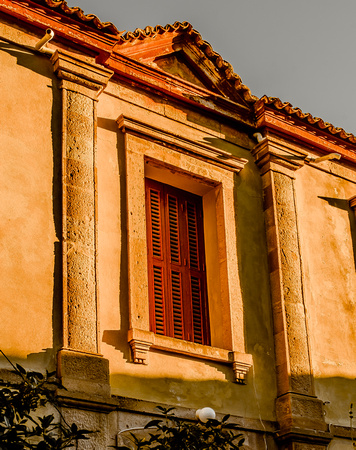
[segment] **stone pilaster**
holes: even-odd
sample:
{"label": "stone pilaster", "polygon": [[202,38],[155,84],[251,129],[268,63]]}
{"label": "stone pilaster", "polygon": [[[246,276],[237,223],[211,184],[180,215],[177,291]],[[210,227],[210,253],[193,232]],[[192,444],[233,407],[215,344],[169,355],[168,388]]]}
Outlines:
{"label": "stone pilaster", "polygon": [[301,167],[307,154],[277,138],[269,136],[259,143],[253,151],[256,163],[260,169],[262,177],[264,200],[264,208],[266,227],[274,325],[274,334],[277,370],[277,384],[278,396],[276,402],[276,413],[280,429],[279,434],[280,448],[291,450],[324,449],[330,439],[323,415],[322,402],[315,397],[309,350],[303,288],[302,266],[300,253],[294,183],[295,171]]}
{"label": "stone pilaster", "polygon": [[97,292],[96,259],[96,164],[95,160],[96,140],[96,105],[97,97],[106,85],[112,73],[88,60],[57,51],[51,58],[55,72],[61,80],[60,87],[62,94],[62,236],[63,280],[63,347],[59,354],[59,375],[67,379],[67,386],[74,390],[91,390],[80,379],[90,372],[92,366],[99,377],[103,393],[108,393],[108,371],[107,362],[99,355],[98,326],[98,297]]}

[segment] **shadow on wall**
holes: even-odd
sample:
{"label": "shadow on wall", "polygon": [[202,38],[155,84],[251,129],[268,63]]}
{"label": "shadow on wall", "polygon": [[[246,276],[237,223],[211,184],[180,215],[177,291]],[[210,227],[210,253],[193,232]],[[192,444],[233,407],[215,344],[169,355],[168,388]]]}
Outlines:
{"label": "shadow on wall", "polygon": [[[128,428],[132,426],[141,426],[138,421],[144,424],[148,421],[147,415],[155,414],[155,406],[159,404],[177,407],[177,415],[184,417],[187,411],[180,408],[198,409],[207,406],[212,407],[218,414],[231,414],[234,422],[239,424],[242,432],[247,436],[247,444],[257,449],[275,449],[274,437],[279,425],[275,422],[274,403],[275,399],[263,400],[269,393],[263,390],[257,391],[252,375],[248,380],[248,384],[244,386],[221,380],[211,380],[189,379],[186,374],[184,378],[164,377],[136,376],[137,370],[125,374],[111,373],[111,382],[113,393],[113,400],[117,402],[120,419],[120,429]],[[326,422],[331,432],[337,439],[330,448],[343,448],[341,444],[350,444],[351,432],[349,418],[349,411],[350,403],[356,403],[356,382],[355,378],[337,377],[315,378],[316,395],[324,404],[323,408]],[[14,362],[18,362],[28,369],[38,370],[37,362],[40,355],[28,355],[27,360],[20,361],[14,354],[8,354],[9,359]],[[0,379],[12,379],[10,372],[11,367],[5,359],[0,357]]]}
{"label": "shadow on wall", "polygon": [[350,207],[348,199],[344,199],[334,198],[319,196],[319,198],[326,201],[331,206],[337,208],[341,210],[347,211],[349,218],[350,228],[352,240],[353,250],[355,269],[356,271],[356,223],[355,214]]}
{"label": "shadow on wall", "polygon": [[55,368],[56,352],[62,345],[62,256],[61,243],[62,213],[61,176],[61,96],[58,85],[58,80],[53,71],[53,67],[47,56],[39,53],[34,50],[24,48],[5,41],[0,41],[0,50],[16,58],[16,64],[23,67],[28,70],[44,77],[48,80],[47,86],[52,92],[51,132],[52,138],[53,162],[52,189],[52,211],[56,240],[53,244],[54,265],[53,274],[53,282],[52,335],[53,349],[47,348],[42,352],[32,354],[28,356],[28,360],[34,363],[37,368],[43,366],[43,364],[51,369]]}

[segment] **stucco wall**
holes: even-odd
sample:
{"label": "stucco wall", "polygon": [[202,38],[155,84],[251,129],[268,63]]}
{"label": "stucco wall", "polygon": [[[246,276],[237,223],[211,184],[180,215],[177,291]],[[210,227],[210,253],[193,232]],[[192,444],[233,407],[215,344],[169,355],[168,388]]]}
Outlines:
{"label": "stucco wall", "polygon": [[[58,204],[58,193],[53,185],[53,180],[59,178],[54,169],[54,145],[60,129],[59,118],[52,111],[58,99],[52,89],[53,69],[47,57],[38,55],[5,41],[0,41],[0,81],[1,91],[0,114],[1,119],[0,150],[1,154],[0,213],[0,227],[1,245],[0,249],[1,269],[0,296],[2,305],[0,335],[1,348],[10,358],[29,358],[32,367],[39,365],[53,367],[53,335],[59,331],[58,311],[52,307],[59,299],[54,292],[55,257],[60,255],[54,222],[60,223]],[[57,318],[57,325],[53,322]]]}
{"label": "stucco wall", "polygon": [[315,379],[316,394],[322,400],[329,403],[325,404],[326,421],[330,423],[349,425],[348,413],[350,403],[356,399],[356,357],[355,353],[356,341],[355,327],[356,289],[356,276],[355,265],[356,257],[355,236],[356,226],[354,214],[347,202],[356,193],[356,179],[354,174],[346,168],[331,162],[321,164],[319,168],[304,167],[297,172],[296,195],[298,210],[298,219],[304,276],[305,297],[312,365]]}

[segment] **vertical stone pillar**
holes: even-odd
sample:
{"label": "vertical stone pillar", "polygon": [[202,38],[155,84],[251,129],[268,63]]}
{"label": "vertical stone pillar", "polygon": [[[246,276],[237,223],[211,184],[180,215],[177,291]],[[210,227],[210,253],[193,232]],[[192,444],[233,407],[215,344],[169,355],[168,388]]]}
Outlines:
{"label": "vertical stone pillar", "polygon": [[[96,164],[95,160],[96,140],[96,105],[97,97],[106,85],[112,73],[106,69],[81,58],[57,51],[51,58],[55,73],[61,79],[60,86],[62,93],[62,236],[63,292],[63,347],[59,354],[59,370],[61,378],[68,379],[66,385],[67,389],[85,390],[85,383],[97,376],[98,387],[101,383],[107,393],[108,363],[99,355],[98,328],[98,297],[97,292],[96,259]],[[71,384],[70,380],[83,378],[84,382]]]}
{"label": "vertical stone pillar", "polygon": [[262,177],[271,289],[277,372],[277,386],[276,413],[280,428],[279,435],[280,448],[294,450],[325,449],[330,439],[324,419],[322,402],[315,397],[309,350],[304,300],[302,268],[298,232],[298,227],[294,185],[295,171],[303,165],[306,155],[296,147],[269,135],[256,146],[253,152],[256,163],[260,169]]}

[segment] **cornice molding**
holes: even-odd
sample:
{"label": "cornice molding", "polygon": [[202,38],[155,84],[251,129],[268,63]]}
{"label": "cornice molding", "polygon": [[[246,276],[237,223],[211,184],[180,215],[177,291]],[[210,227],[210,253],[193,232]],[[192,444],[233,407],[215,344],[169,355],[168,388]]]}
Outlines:
{"label": "cornice molding", "polygon": [[277,134],[293,142],[297,142],[305,147],[321,153],[321,154],[338,153],[345,159],[356,165],[356,148],[345,141],[331,135],[303,122],[297,118],[294,118],[287,114],[280,111],[276,111],[270,108],[262,102],[256,102],[256,124],[258,129],[264,129],[265,133],[272,132]]}
{"label": "cornice molding", "polygon": [[226,151],[218,149],[214,147],[184,138],[168,131],[153,127],[150,123],[144,122],[122,115],[117,119],[118,127],[124,133],[129,133],[151,139],[152,140],[161,142],[166,146],[171,147],[183,153],[192,155],[197,158],[206,160],[210,163],[221,167],[227,170],[239,173],[248,161],[247,159],[237,157]]}
{"label": "cornice molding", "polygon": [[8,0],[0,0],[0,12],[16,18],[20,21],[36,27],[41,30],[45,30],[50,27],[55,33],[54,42],[58,40],[65,40],[65,41],[91,51],[97,54],[108,57],[114,45],[117,41],[117,37],[106,34],[89,26],[84,23],[79,24],[69,16],[67,16],[55,9],[46,8],[43,6],[30,1]]}
{"label": "cornice molding", "polygon": [[138,84],[137,85],[154,92],[204,109],[214,114],[242,123],[250,128],[255,128],[253,115],[248,108],[205,88],[202,88],[194,84],[168,73],[161,69],[138,61],[126,55],[125,56],[115,51],[106,59],[98,58],[98,61],[114,72],[118,75]]}
{"label": "cornice molding", "polygon": [[57,51],[51,56],[51,61],[54,67],[54,71],[59,78],[65,82],[62,87],[73,90],[77,90],[77,84],[85,89],[84,95],[85,94],[95,98],[107,84],[113,73],[113,72],[96,64],[84,60],[62,51]]}
{"label": "cornice molding", "polygon": [[294,179],[294,172],[303,166],[305,161],[308,156],[308,153],[297,149],[296,146],[288,146],[283,142],[272,136],[267,136],[252,149],[252,155],[254,156],[256,164],[260,169],[262,174],[266,173],[269,170],[281,172]]}

